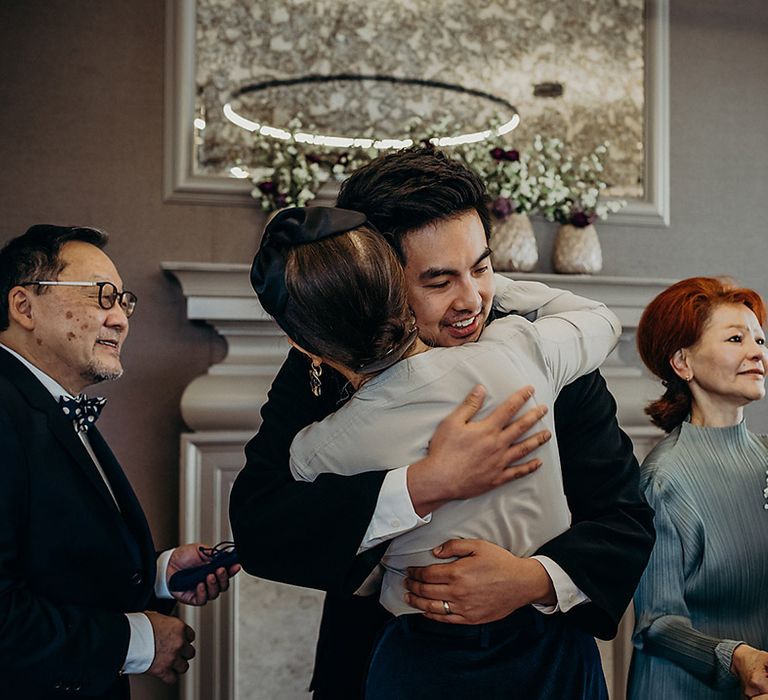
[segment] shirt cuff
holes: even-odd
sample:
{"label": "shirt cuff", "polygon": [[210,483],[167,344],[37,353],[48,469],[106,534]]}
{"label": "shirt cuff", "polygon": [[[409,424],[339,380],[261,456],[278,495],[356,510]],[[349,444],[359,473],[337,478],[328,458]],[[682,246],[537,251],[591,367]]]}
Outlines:
{"label": "shirt cuff", "polygon": [[141,674],[146,672],[150,667],[154,659],[155,651],[154,632],[149,618],[144,613],[126,613],[130,628],[130,636],[128,650],[122,672],[126,674]]}
{"label": "shirt cuff", "polygon": [[168,587],[167,580],[167,570],[170,559],[176,548],[162,552],[157,558],[156,567],[156,575],[154,587],[155,596],[159,599],[174,599]]}
{"label": "shirt cuff", "polygon": [[590,598],[577,587],[572,580],[556,562],[545,556],[534,556],[530,557],[539,562],[544,568],[552,581],[557,601],[556,605],[549,605],[533,604],[533,607],[543,614],[551,614],[557,612],[567,612],[571,609],[584,603],[590,602]]}
{"label": "shirt cuff", "polygon": [[407,466],[390,470],[384,478],[373,515],[358,551],[359,554],[379,544],[430,522],[431,514],[421,517],[415,512],[407,486]]}
{"label": "shirt cuff", "polygon": [[715,648],[715,655],[717,660],[716,673],[717,688],[722,688],[733,687],[733,681],[736,676],[731,670],[734,650],[741,644],[746,643],[738,640],[728,640],[726,639],[719,642]]}

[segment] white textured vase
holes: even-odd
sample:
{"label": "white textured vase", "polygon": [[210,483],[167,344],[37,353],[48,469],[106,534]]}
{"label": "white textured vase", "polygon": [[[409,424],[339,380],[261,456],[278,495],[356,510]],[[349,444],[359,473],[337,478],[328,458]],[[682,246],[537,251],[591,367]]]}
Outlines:
{"label": "white textured vase", "polygon": [[553,269],[559,273],[586,274],[595,274],[601,272],[603,263],[601,247],[595,226],[591,224],[585,227],[576,227],[570,224],[564,224],[559,229],[554,243],[553,256]]}
{"label": "white textured vase", "polygon": [[501,271],[530,271],[534,270],[538,261],[538,251],[531,222],[526,213],[513,213],[504,220],[494,220],[494,224],[491,245],[493,251],[492,260],[494,269]]}

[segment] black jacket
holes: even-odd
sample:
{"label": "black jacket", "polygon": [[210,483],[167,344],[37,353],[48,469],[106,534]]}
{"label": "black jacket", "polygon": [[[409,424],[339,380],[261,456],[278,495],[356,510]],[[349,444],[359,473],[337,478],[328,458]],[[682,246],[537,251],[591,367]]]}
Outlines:
{"label": "black jacket", "polygon": [[111,700],[129,697],[128,678],[119,676],[129,644],[129,624],[123,612],[140,612],[152,607],[156,557],[145,516],[119,464],[96,428],[90,429],[89,440],[114,492],[119,510],[77,434],[52,395],[20,361],[0,348],[0,664],[2,697],[36,700],[85,696]]}
{"label": "black jacket", "polygon": [[[344,381],[326,369],[323,375],[323,394],[317,399],[309,393],[308,361],[293,349],[276,377],[261,413],[262,423],[258,433],[246,446],[246,465],[237,478],[231,494],[230,517],[236,543],[245,571],[260,577],[327,591],[312,685],[321,697],[360,698],[360,687],[375,637],[388,615],[374,598],[356,599],[351,595],[380,559],[388,543],[355,556],[372,516],[385,472],[369,472],[353,476],[323,474],[311,483],[293,481],[288,464],[290,443],[298,430],[336,410]],[[573,609],[567,616],[594,636],[612,638],[642,573],[654,542],[653,512],[638,490],[638,467],[630,440],[617,426],[615,402],[597,370],[563,388],[555,405],[555,420],[566,494],[573,517],[572,528],[543,546],[538,552],[556,561],[592,602]]]}

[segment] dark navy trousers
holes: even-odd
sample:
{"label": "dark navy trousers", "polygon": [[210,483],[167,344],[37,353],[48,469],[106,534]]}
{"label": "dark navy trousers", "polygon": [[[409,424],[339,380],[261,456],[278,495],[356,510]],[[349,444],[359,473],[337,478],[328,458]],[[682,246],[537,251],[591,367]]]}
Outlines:
{"label": "dark navy trousers", "polygon": [[591,636],[567,623],[561,614],[544,615],[527,606],[496,622],[480,625],[455,625],[431,621],[419,615],[403,615],[389,622],[374,650],[366,684],[366,700],[543,700],[551,698],[561,700],[607,700],[608,695],[597,646]]}

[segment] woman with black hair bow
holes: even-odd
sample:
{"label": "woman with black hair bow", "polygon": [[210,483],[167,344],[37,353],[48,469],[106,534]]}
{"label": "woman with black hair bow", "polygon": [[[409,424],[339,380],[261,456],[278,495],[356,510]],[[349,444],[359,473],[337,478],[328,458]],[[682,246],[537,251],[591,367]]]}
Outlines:
{"label": "woman with black hair bow", "polygon": [[[535,283],[512,283],[516,299],[526,295],[540,312],[534,324],[517,315],[495,321],[477,342],[453,348],[430,348],[420,340],[408,302],[402,268],[385,239],[356,212],[321,207],[283,210],[268,225],[252,269],[252,281],[264,308],[272,314],[294,344],[310,358],[312,382],[321,391],[321,367],[326,363],[344,375],[355,392],[351,400],[334,414],[302,431],[293,442],[291,464],[295,477],[310,481],[321,472],[352,473],[388,463],[401,466],[421,457],[431,434],[446,412],[476,384],[482,384],[499,397],[530,383],[535,388],[537,400],[551,407],[560,387],[598,366],[612,349],[621,330],[617,318],[601,304]],[[523,480],[507,484],[479,497],[448,503],[434,512],[430,523],[395,538],[382,562],[381,603],[399,617],[388,625],[375,651],[367,685],[367,698],[420,697],[463,698],[482,694],[490,698],[607,697],[594,640],[562,622],[561,616],[543,616],[526,607],[499,621],[484,625],[447,625],[426,620],[405,602],[402,579],[408,567],[434,563],[432,549],[449,538],[474,537],[491,541],[523,557],[570,526],[570,515],[563,490],[555,439],[541,450],[542,467]],[[551,673],[545,677],[527,678],[525,687],[507,687],[504,682],[544,656]],[[458,617],[461,613],[446,599],[435,613]],[[544,421],[553,432],[551,414]],[[495,405],[492,392],[486,410]]]}

